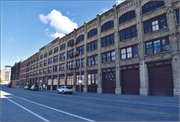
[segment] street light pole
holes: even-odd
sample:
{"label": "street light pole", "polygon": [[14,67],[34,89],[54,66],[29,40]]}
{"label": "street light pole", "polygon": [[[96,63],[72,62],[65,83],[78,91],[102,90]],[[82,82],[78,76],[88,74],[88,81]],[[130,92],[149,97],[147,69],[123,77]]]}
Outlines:
{"label": "street light pole", "polygon": [[81,76],[81,48],[80,51],[80,76],[79,87],[79,91],[81,94],[81,81],[82,83],[81,79],[82,81]]}

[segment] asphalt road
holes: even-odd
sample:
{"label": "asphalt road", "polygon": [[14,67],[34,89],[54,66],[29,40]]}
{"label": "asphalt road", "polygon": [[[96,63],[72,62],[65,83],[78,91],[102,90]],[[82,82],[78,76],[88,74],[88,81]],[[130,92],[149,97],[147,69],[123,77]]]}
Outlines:
{"label": "asphalt road", "polygon": [[151,96],[129,95],[102,94],[92,93],[83,93],[79,94],[79,93],[68,94],[62,95],[64,94],[58,94],[54,91],[32,91],[16,88],[8,88],[1,84],[1,121],[179,121],[179,97],[167,97]]}

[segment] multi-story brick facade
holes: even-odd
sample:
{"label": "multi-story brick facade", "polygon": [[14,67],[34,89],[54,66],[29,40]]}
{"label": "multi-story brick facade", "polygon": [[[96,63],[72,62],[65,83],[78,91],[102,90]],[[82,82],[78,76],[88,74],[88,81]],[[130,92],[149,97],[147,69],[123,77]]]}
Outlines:
{"label": "multi-story brick facade", "polygon": [[80,78],[80,71],[79,67],[80,63],[80,57],[79,53],[81,50],[82,56],[81,64],[82,68],[82,92],[89,92],[105,93],[126,94],[155,95],[161,95],[176,96],[180,95],[180,65],[179,20],[179,10],[180,2],[177,0],[151,1],[139,0],[126,1],[118,5],[114,5],[113,8],[101,15],[97,15],[96,18],[89,22],[85,22],[84,25],[61,38],[60,37],[38,50],[40,51],[22,62],[21,71],[21,82],[27,82],[31,85],[36,83],[38,85],[42,88],[50,90],[56,90],[56,88],[62,85],[72,85],[75,90],[79,90],[78,81]]}

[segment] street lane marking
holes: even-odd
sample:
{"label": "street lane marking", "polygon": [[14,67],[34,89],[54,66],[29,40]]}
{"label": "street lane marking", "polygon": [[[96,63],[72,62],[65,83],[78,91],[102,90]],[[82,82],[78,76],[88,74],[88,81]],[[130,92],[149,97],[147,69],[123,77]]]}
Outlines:
{"label": "street lane marking", "polygon": [[92,122],[96,122],[93,120],[89,119],[76,115],[63,111],[50,107],[42,104],[31,101],[24,98],[13,95],[11,96],[13,96],[23,100],[27,101],[31,103],[33,103],[37,105],[45,107],[56,111],[62,113],[72,116],[78,118],[88,121]]}
{"label": "street lane marking", "polygon": [[153,113],[164,114],[168,114],[169,116],[169,113],[157,112],[153,111],[141,110],[128,108],[122,108],[124,109],[137,111],[148,112]]}
{"label": "street lane marking", "polygon": [[20,107],[25,110],[36,116],[41,119],[47,122],[51,122],[50,121],[42,117],[35,113],[24,107],[13,101],[8,98],[6,98],[6,99]]}

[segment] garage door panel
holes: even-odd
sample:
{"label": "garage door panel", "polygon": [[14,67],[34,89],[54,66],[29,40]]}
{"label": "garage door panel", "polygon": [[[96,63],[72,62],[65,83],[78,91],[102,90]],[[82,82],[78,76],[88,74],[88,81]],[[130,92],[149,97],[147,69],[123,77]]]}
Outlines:
{"label": "garage door panel", "polygon": [[167,66],[152,67],[148,69],[149,73],[149,83],[150,95],[154,95],[169,96],[173,96],[173,86],[172,71],[171,65],[165,65]]}
{"label": "garage door panel", "polygon": [[122,85],[121,83],[122,89],[122,93],[125,94],[139,94],[140,84],[139,73],[139,69],[133,69],[129,70],[123,70],[122,73]]}

